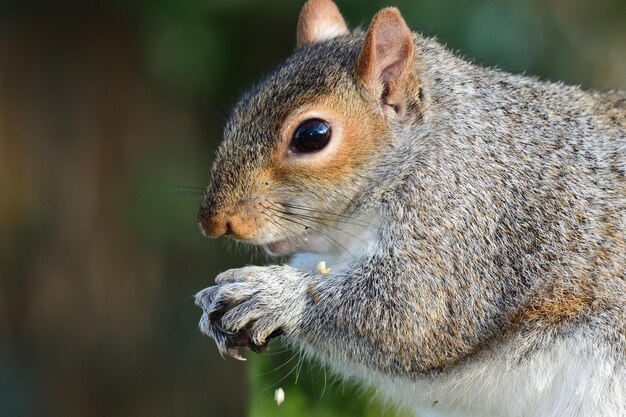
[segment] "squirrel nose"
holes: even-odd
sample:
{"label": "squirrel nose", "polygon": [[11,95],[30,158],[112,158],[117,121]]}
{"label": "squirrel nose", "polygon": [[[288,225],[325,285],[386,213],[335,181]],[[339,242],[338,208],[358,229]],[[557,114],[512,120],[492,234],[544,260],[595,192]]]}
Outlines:
{"label": "squirrel nose", "polygon": [[215,238],[223,236],[228,236],[242,240],[248,240],[253,238],[257,232],[259,227],[257,215],[255,211],[248,201],[244,201],[235,207],[216,207],[214,202],[208,199],[201,204],[198,214],[198,221],[201,233],[205,236]]}
{"label": "squirrel nose", "polygon": [[198,215],[198,222],[201,233],[205,236],[215,238],[223,236],[229,236],[240,239],[249,239],[256,233],[257,223],[253,216],[248,215],[242,216],[239,209],[234,212],[211,209],[203,205],[200,209]]}
{"label": "squirrel nose", "polygon": [[202,214],[202,210],[199,216],[199,227],[202,234],[207,237],[217,238],[218,237],[232,235],[234,234],[233,230],[232,221],[228,219],[228,217],[220,214],[207,216]]}

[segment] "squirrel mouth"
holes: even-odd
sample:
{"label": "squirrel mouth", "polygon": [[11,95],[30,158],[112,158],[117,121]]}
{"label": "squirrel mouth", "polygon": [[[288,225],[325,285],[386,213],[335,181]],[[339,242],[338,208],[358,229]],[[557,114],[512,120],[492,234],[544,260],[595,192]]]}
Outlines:
{"label": "squirrel mouth", "polygon": [[265,249],[270,255],[277,256],[282,256],[291,254],[297,252],[299,248],[296,243],[291,239],[285,239],[267,243],[263,245]]}

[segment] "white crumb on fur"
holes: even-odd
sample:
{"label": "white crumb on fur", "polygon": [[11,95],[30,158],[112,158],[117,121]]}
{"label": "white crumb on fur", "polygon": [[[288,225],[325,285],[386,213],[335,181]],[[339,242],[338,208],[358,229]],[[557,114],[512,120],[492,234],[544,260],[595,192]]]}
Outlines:
{"label": "white crumb on fur", "polygon": [[328,268],[325,261],[319,261],[316,266],[316,270],[321,274],[326,274],[330,272],[331,272],[331,268]]}
{"label": "white crumb on fur", "polygon": [[281,388],[277,388],[279,389],[276,389],[274,394],[274,398],[276,402],[279,406],[284,402],[285,396],[284,390]]}

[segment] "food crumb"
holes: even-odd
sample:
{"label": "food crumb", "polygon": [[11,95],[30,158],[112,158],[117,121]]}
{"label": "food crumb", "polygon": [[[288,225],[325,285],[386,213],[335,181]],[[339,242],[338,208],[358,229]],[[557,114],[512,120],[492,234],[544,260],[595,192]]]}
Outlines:
{"label": "food crumb", "polygon": [[319,273],[324,274],[331,272],[331,268],[327,268],[326,263],[325,261],[321,261],[316,265],[316,269]]}
{"label": "food crumb", "polygon": [[277,388],[279,389],[276,389],[274,394],[274,398],[276,402],[279,406],[284,402],[285,396],[284,390],[281,388]]}

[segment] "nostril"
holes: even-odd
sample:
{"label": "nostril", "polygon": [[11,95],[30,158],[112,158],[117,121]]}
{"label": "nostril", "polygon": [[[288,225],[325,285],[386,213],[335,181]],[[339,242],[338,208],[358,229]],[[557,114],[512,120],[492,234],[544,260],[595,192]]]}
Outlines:
{"label": "nostril", "polygon": [[232,235],[233,233],[232,225],[230,221],[227,221],[225,225],[226,230],[225,231],[224,235]]}

